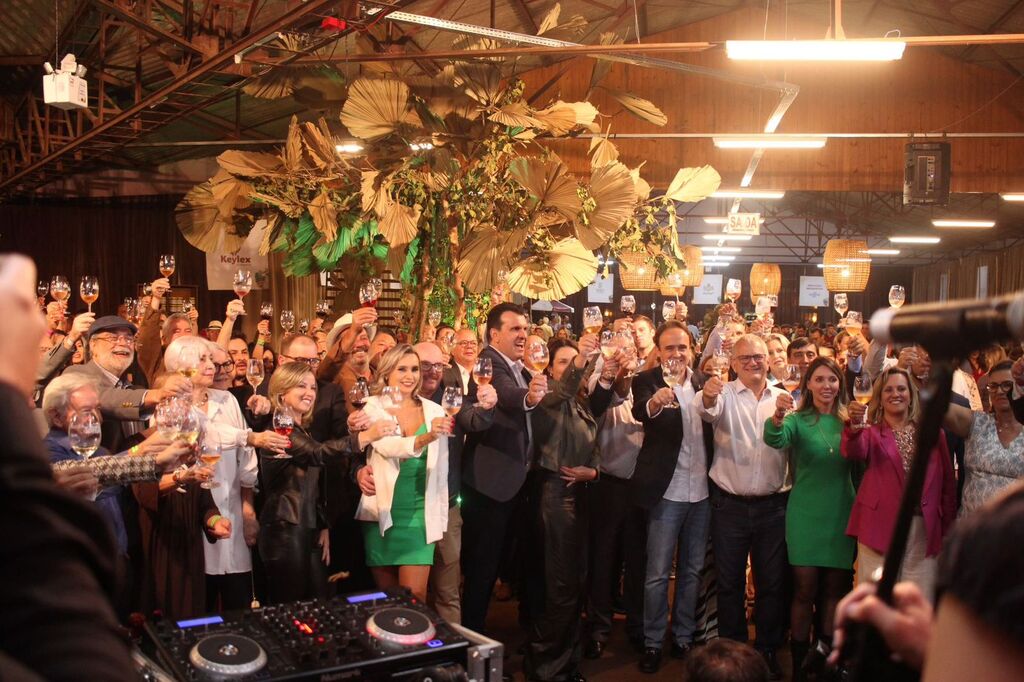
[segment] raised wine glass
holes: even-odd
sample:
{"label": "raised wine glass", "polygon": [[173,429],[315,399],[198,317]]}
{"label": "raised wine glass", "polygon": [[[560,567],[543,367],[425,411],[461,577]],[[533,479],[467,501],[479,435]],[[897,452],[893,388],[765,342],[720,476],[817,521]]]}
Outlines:
{"label": "raised wine glass", "polygon": [[598,306],[590,306],[583,309],[583,320],[584,332],[587,334],[596,334],[601,331],[603,324],[603,318],[601,310]]}
{"label": "raised wine glass", "polygon": [[234,293],[238,296],[239,300],[244,300],[244,297],[251,291],[252,285],[252,275],[250,270],[237,270],[233,276],[233,287]]}
{"label": "raised wine glass", "polygon": [[437,344],[446,355],[450,355],[454,347],[455,340],[455,331],[448,329],[441,333],[441,335],[437,337]]}
{"label": "raised wine glass", "polygon": [[169,279],[173,274],[176,267],[175,256],[172,254],[164,254],[159,257],[158,266],[162,276]]}
{"label": "raised wine glass", "polygon": [[432,328],[436,328],[440,324],[442,320],[442,316],[440,311],[435,309],[431,309],[428,313],[427,319],[428,323]]}
{"label": "raised wine glass", "polygon": [[253,389],[254,395],[257,391],[259,386],[263,383],[265,376],[265,369],[262,359],[256,358],[250,358],[247,363],[246,370],[246,380]]}
{"label": "raised wine glass", "polygon": [[898,310],[906,302],[906,293],[904,287],[900,285],[893,285],[890,289],[888,299],[890,306]]}
{"label": "raised wine glass", "polygon": [[[443,392],[441,405],[448,417],[452,419],[452,423],[454,427],[454,418],[461,408],[463,403],[463,394],[460,386],[447,386]],[[453,433],[449,434],[449,438],[454,438],[455,436],[453,427]]]}
{"label": "raised wine glass", "polygon": [[366,405],[369,395],[369,389],[365,380],[357,380],[348,393],[348,402],[357,410],[362,410]]}
{"label": "raised wine glass", "polygon": [[90,313],[91,311],[91,305],[98,299],[99,291],[99,286],[98,277],[91,275],[81,277],[80,288],[80,294],[82,301],[86,303]]}
{"label": "raised wine glass", "polygon": [[482,357],[477,359],[472,372],[473,380],[479,385],[485,385],[491,383],[493,376],[493,369],[491,359],[486,357]]}
{"label": "raised wine glass", "polygon": [[741,294],[742,289],[740,280],[736,279],[729,279],[727,282],[725,292],[725,297],[734,304],[737,302]]}
{"label": "raised wine glass", "polygon": [[834,296],[834,308],[841,317],[845,315],[849,307],[848,300],[848,295],[845,293],[836,293]]}
{"label": "raised wine glass", "polygon": [[616,333],[611,330],[606,330],[601,332],[600,339],[600,351],[606,360],[612,359],[618,349]]}
{"label": "raised wine glass", "polygon": [[664,321],[666,321],[675,319],[676,313],[676,303],[673,301],[664,301],[662,307],[662,316]]}
{"label": "raised wine glass", "polygon": [[301,335],[305,335],[309,332],[310,322],[307,318],[304,318],[299,321],[298,326],[298,330]]}
{"label": "raised wine glass", "polygon": [[186,314],[192,312],[195,308],[195,304],[194,300],[190,297],[185,299],[182,304],[182,312]]}
{"label": "raised wine glass", "polygon": [[293,310],[282,310],[280,317],[280,322],[281,326],[287,334],[291,332],[295,324],[295,318]]}
{"label": "raised wine glass", "polygon": [[268,321],[273,319],[274,310],[272,302],[265,302],[261,303],[259,315],[261,320],[268,320]]}
{"label": "raised wine glass", "polygon": [[50,293],[53,299],[64,305],[70,294],[70,286],[66,277],[59,275],[55,275],[50,282]]}
{"label": "raised wine glass", "polygon": [[[294,428],[294,419],[290,412],[284,408],[278,408],[274,413],[272,419],[272,427],[275,433],[289,438]],[[279,459],[291,458],[291,455],[286,452],[274,454],[274,458]]]}
{"label": "raised wine glass", "polygon": [[[859,403],[866,406],[870,403],[872,397],[873,385],[869,373],[863,372],[855,376],[853,387],[853,395],[855,400]],[[859,428],[864,428],[867,424],[867,412],[866,410]]]}
{"label": "raised wine glass", "polygon": [[44,299],[49,291],[49,286],[47,282],[41,279],[37,284],[37,295],[39,299]]}
{"label": "raised wine glass", "polygon": [[[680,358],[666,358],[662,363],[662,369],[663,379],[666,385],[674,391],[675,388],[680,382],[685,370],[685,365]],[[673,399],[673,402],[667,406],[673,408],[680,408],[679,400]]]}
{"label": "raised wine glass", "polygon": [[316,316],[322,319],[328,318],[331,312],[329,304],[327,300],[321,299],[316,303],[315,312]]}
{"label": "raised wine glass", "polygon": [[186,378],[191,380],[198,372],[201,361],[201,351],[197,346],[186,345],[179,350],[178,359],[179,366],[178,373]]}
{"label": "raised wine glass", "polygon": [[635,297],[631,295],[623,295],[620,300],[620,308],[621,312],[628,316],[633,315],[636,311],[636,304]]}
{"label": "raised wine glass", "polygon": [[68,432],[69,442],[72,450],[85,459],[91,457],[99,447],[101,440],[101,421],[98,413],[93,410],[80,410],[73,414],[68,425]]}
{"label": "raised wine glass", "polygon": [[402,402],[402,397],[400,389],[396,386],[384,386],[381,391],[380,400],[382,408],[390,415],[393,422],[400,433],[400,427],[398,421],[398,414],[400,413]]}
{"label": "raised wine glass", "polygon": [[540,341],[535,341],[526,348],[523,360],[526,367],[536,373],[543,372],[547,367],[550,360],[548,346]]}
{"label": "raised wine glass", "polygon": [[154,413],[156,428],[160,435],[170,440],[175,439],[181,430],[184,414],[179,405],[171,401],[165,399],[158,404]]}
{"label": "raised wine glass", "polygon": [[376,307],[380,293],[379,289],[375,286],[371,280],[362,284],[359,291],[359,300],[362,307]]}

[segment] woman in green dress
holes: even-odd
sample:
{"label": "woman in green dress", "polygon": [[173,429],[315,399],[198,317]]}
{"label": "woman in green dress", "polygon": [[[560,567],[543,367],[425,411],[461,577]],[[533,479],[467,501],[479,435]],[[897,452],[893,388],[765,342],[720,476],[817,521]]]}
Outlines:
{"label": "woman in green dress", "polygon": [[381,420],[397,421],[399,434],[384,437],[373,443],[367,461],[373,473],[374,495],[362,495],[356,515],[362,521],[367,562],[378,586],[383,588],[399,585],[409,588],[420,600],[426,600],[428,578],[434,555],[434,543],[440,540],[447,527],[448,509],[448,440],[453,428],[453,419],[447,416],[441,406],[418,395],[421,384],[419,357],[409,344],[400,344],[386,352],[380,360],[365,408],[366,415],[374,422]]}
{"label": "woman in green dress", "polygon": [[799,408],[793,413],[794,400],[788,392],[779,396],[775,414],[764,425],[764,441],[768,446],[779,449],[789,448],[794,480],[786,511],[786,537],[789,561],[793,569],[794,594],[791,606],[791,634],[794,680],[806,679],[803,663],[809,649],[814,610],[817,605],[821,631],[814,634],[830,648],[836,604],[850,586],[855,547],[855,540],[845,533],[855,495],[851,477],[851,465],[840,453],[842,429],[847,418],[843,372],[831,357],[819,357],[811,363],[801,381]]}

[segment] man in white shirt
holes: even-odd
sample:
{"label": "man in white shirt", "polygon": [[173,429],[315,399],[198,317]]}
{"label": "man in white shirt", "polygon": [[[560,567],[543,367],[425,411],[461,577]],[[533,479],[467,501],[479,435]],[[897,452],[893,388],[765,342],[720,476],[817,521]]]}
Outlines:
{"label": "man in white shirt", "polygon": [[768,663],[774,680],[783,677],[774,651],[782,644],[784,632],[784,579],[788,568],[785,540],[785,514],[790,481],[786,453],[767,446],[763,439],[764,423],[774,413],[776,398],[785,390],[767,385],[767,347],[759,337],[748,334],[739,339],[734,346],[731,364],[738,378],[727,384],[717,377],[710,378],[694,401],[699,416],[714,427],[714,460],[710,471],[712,516],[711,531],[718,586],[719,632],[720,636],[744,642],[749,638],[745,610],[745,575],[748,553],[751,558],[756,594],[756,647]]}

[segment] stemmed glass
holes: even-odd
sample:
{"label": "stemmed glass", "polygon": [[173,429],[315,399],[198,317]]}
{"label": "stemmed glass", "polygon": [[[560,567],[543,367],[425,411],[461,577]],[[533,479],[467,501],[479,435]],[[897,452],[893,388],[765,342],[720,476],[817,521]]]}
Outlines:
{"label": "stemmed glass", "polygon": [[[200,458],[201,462],[215,471],[217,463],[221,460],[222,452],[220,443],[215,441],[212,437],[208,436],[204,440]],[[204,489],[212,489],[220,487],[220,483],[211,477],[211,480],[203,481],[199,486]]]}
{"label": "stemmed glass", "polygon": [[[627,362],[632,362],[637,359],[637,349],[633,334],[628,330],[624,329],[616,335],[616,343],[623,351]],[[636,370],[628,372],[624,378],[630,378],[636,375]]]}
{"label": "stemmed glass", "polygon": [[56,275],[51,279],[49,287],[50,293],[53,299],[61,303],[63,306],[70,295],[70,286],[66,277],[60,275]]}
{"label": "stemmed glass", "polygon": [[246,270],[239,270],[233,274],[233,287],[234,293],[238,296],[239,300],[244,300],[244,298],[250,291],[252,287],[252,275],[250,271]]}
{"label": "stemmed glass", "polygon": [[442,320],[442,316],[440,311],[436,309],[431,309],[428,313],[427,320],[430,327],[436,328],[440,324]]}
{"label": "stemmed glass", "polygon": [[92,456],[99,447],[101,440],[101,421],[98,413],[93,410],[80,410],[73,414],[68,425],[68,432],[69,440],[72,450],[86,459]]}
{"label": "stemmed glass", "polygon": [[402,397],[400,389],[396,386],[383,386],[380,397],[381,405],[386,412],[390,415],[394,424],[400,428],[398,421],[398,415],[401,409],[402,401]]}
{"label": "stemmed glass", "polygon": [[[290,412],[284,408],[278,408],[274,413],[272,419],[272,427],[275,433],[289,438],[294,428],[294,419]],[[276,453],[273,458],[280,459],[291,458],[291,454],[286,453]]]}
{"label": "stemmed glass", "polygon": [[375,283],[380,281],[371,279],[361,285],[359,292],[359,300],[362,307],[370,307],[375,308],[381,291]]}
{"label": "stemmed glass", "polygon": [[369,395],[369,389],[365,380],[357,380],[348,393],[348,400],[351,405],[358,410],[362,410],[366,405]]}
{"label": "stemmed glass", "polygon": [[92,312],[91,309],[92,304],[98,299],[99,291],[99,283],[97,276],[88,275],[81,278],[80,287],[80,295],[82,300],[87,304],[88,312]]}
{"label": "stemmed glass", "polygon": [[157,406],[155,413],[155,425],[160,435],[170,440],[175,439],[181,430],[184,414],[178,405],[174,402],[170,400],[163,400]]}
{"label": "stemmed glass", "polygon": [[890,289],[888,299],[890,306],[896,309],[898,309],[905,303],[906,295],[904,287],[900,285],[893,285]]}
{"label": "stemmed glass", "polygon": [[41,279],[37,284],[37,295],[39,299],[44,299],[49,291],[49,286],[47,282]]}
{"label": "stemmed glass", "polygon": [[737,279],[728,279],[725,291],[725,297],[734,304],[737,302],[741,294],[741,282]]}
{"label": "stemmed glass", "polygon": [[195,307],[195,301],[191,298],[187,298],[182,304],[182,312],[187,314],[191,312]]}
{"label": "stemmed glass", "polygon": [[260,307],[260,311],[259,315],[261,320],[272,320],[273,316],[274,310],[272,302],[263,302]]}
{"label": "stemmed glass", "polygon": [[493,370],[490,358],[483,357],[477,359],[472,371],[472,375],[475,382],[479,385],[485,385],[491,383],[493,376]]}
{"label": "stemmed glass", "polygon": [[528,346],[524,354],[524,365],[536,373],[541,373],[547,368],[550,360],[548,346],[540,341],[535,341]]}
{"label": "stemmed glass", "polygon": [[159,257],[158,267],[159,265],[159,270],[164,277],[169,279],[173,274],[176,267],[175,256],[171,254],[164,254]]}
{"label": "stemmed glass", "polygon": [[[782,384],[785,390],[792,395],[796,391],[799,389],[802,378],[802,374],[799,365],[789,364],[786,369],[786,373],[782,380]],[[787,410],[787,414],[795,411],[795,407]]]}
{"label": "stemmed glass", "polygon": [[192,379],[198,371],[201,360],[201,353],[198,347],[192,346],[186,346],[180,349],[178,357],[179,366],[178,373],[188,379]]}
{"label": "stemmed glass", "polygon": [[328,318],[331,312],[329,304],[327,300],[321,299],[316,303],[315,312],[316,316],[322,319]]}
{"label": "stemmed glass", "polygon": [[301,335],[305,335],[308,333],[310,324],[309,320],[306,318],[304,318],[299,321],[298,330]]}
{"label": "stemmed glass", "polygon": [[293,310],[282,310],[280,317],[280,322],[281,326],[287,334],[291,332],[295,324],[295,318]]}
{"label": "stemmed glass", "polygon": [[[674,391],[675,387],[680,383],[685,370],[685,365],[680,358],[666,358],[662,363],[662,369],[663,379],[666,385]],[[673,408],[680,408],[679,400],[673,399],[673,402],[667,406]]]}
{"label": "stemmed glass", "polygon": [[664,301],[662,307],[662,317],[664,321],[675,319],[676,313],[676,303],[673,301]]}
{"label": "stemmed glass", "polygon": [[848,295],[845,293],[836,293],[834,296],[834,308],[841,317],[845,315],[849,307],[848,300]]}
{"label": "stemmed glass", "polygon": [[265,376],[265,369],[262,359],[256,358],[250,358],[247,363],[246,370],[246,380],[252,387],[254,394],[257,392],[259,386],[263,383]]}
{"label": "stemmed glass", "polygon": [[[461,408],[463,403],[463,396],[461,387],[457,386],[447,386],[443,392],[441,405],[447,415],[453,419],[453,425],[454,427],[454,418]],[[449,438],[455,438],[454,429],[453,433],[449,435]]]}
{"label": "stemmed glass", "polygon": [[455,332],[447,328],[437,339],[437,343],[445,355],[450,355],[453,349],[454,345]]}
{"label": "stemmed glass", "polygon": [[630,316],[634,314],[636,310],[636,304],[634,296],[630,295],[623,295],[620,300],[620,308],[621,312],[628,316]]}
{"label": "stemmed glass", "polygon": [[[855,400],[866,407],[871,402],[873,385],[869,373],[863,372],[855,376],[853,387],[853,395]],[[866,410],[859,428],[864,428],[867,424],[867,412]]]}
{"label": "stemmed glass", "polygon": [[600,352],[606,360],[610,360],[615,354],[618,349],[618,345],[616,339],[616,333],[611,330],[606,330],[601,332],[600,339]]}
{"label": "stemmed glass", "polygon": [[603,326],[603,319],[601,311],[598,306],[590,306],[583,309],[583,320],[584,332],[587,334],[597,334]]}

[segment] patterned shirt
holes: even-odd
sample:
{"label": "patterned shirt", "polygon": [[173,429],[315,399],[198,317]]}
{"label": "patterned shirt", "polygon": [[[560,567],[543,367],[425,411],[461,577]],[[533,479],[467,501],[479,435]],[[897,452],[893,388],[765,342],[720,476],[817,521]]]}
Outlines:
{"label": "patterned shirt", "polygon": [[975,412],[969,437],[967,441],[964,463],[965,480],[959,517],[965,517],[983,505],[993,496],[1007,486],[1024,477],[1024,430],[1005,448],[998,436],[994,417],[988,413]]}

